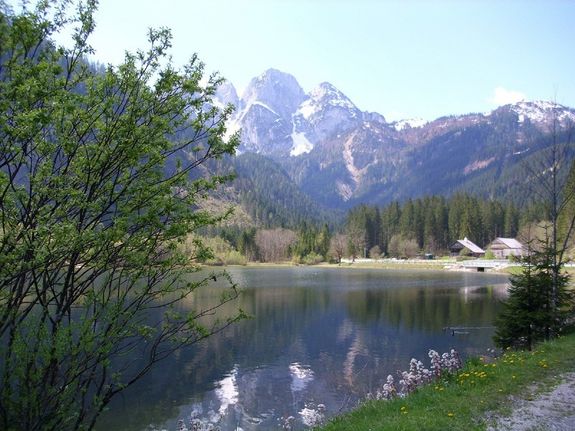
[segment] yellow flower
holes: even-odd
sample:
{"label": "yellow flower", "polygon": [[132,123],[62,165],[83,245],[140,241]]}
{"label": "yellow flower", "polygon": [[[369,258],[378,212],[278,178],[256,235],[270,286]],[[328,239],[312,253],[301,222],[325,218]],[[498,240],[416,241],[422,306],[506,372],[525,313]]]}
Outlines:
{"label": "yellow flower", "polygon": [[448,412],[447,415],[449,417],[454,417],[454,413],[450,412]]}

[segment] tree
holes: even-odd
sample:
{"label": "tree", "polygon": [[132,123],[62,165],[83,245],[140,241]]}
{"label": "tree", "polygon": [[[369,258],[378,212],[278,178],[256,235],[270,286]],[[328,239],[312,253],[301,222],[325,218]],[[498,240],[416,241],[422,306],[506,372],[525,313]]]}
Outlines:
{"label": "tree", "polygon": [[416,240],[412,238],[406,238],[401,235],[395,235],[390,239],[389,248],[389,252],[390,256],[402,258],[407,258],[414,257],[418,254],[419,248]]}
{"label": "tree", "polygon": [[343,257],[348,244],[348,239],[346,235],[342,234],[337,234],[332,236],[330,242],[329,255],[333,257],[337,261],[338,265],[341,261]]}
{"label": "tree", "polygon": [[510,280],[509,297],[504,303],[504,309],[497,319],[494,340],[497,345],[504,348],[510,347],[531,349],[536,341],[548,340],[555,334],[559,333],[566,318],[573,309],[573,293],[567,289],[568,275],[560,274],[555,286],[556,296],[553,301],[554,277],[553,267],[554,263],[553,249],[548,243],[537,248],[543,251],[536,251],[530,247],[528,255],[522,259],[523,265],[521,274],[511,276]]}
{"label": "tree", "polygon": [[[559,333],[565,323],[564,312],[573,312],[572,295],[564,289],[568,279],[562,272],[567,249],[575,224],[575,214],[569,210],[575,197],[575,182],[569,178],[573,178],[573,162],[571,162],[571,175],[567,176],[568,153],[571,142],[572,124],[562,124],[556,116],[552,121],[551,141],[542,158],[526,167],[528,173],[527,180],[531,192],[542,204],[545,219],[539,229],[544,231],[543,241],[539,241],[534,248],[530,242],[530,253],[526,259],[523,270],[520,276],[512,278],[509,298],[505,310],[497,321],[497,330],[495,341],[501,346],[514,345],[531,348],[533,341],[553,338]],[[533,228],[526,231],[529,237],[542,237]]]}
{"label": "tree", "polygon": [[369,251],[369,257],[372,259],[379,259],[381,256],[382,255],[380,247],[377,245],[375,246],[373,246]]}
{"label": "tree", "polygon": [[541,160],[531,165],[525,165],[528,174],[527,182],[534,197],[542,202],[551,230],[549,235],[546,231],[545,250],[550,256],[551,285],[550,306],[552,312],[558,314],[559,310],[562,274],[561,274],[567,250],[575,225],[575,213],[568,213],[575,198],[575,182],[569,179],[574,175],[568,175],[568,167],[569,165],[573,174],[573,162],[568,163],[568,153],[570,149],[573,126],[569,121],[562,123],[560,119],[555,116],[552,122],[550,133],[551,141]]}
{"label": "tree", "polygon": [[[203,66],[195,56],[181,71],[174,68],[169,61],[170,31],[163,29],[149,32],[150,49],[127,55],[123,64],[96,72],[84,59],[92,51],[87,41],[94,27],[95,0],[80,1],[70,14],[69,1],[41,2],[34,9],[15,14],[0,4],[0,262],[0,428],[35,430],[92,429],[100,413],[113,397],[143,376],[152,366],[178,348],[201,340],[242,317],[241,311],[220,321],[210,317],[219,306],[238,296],[236,287],[226,274],[190,274],[199,271],[194,262],[210,253],[197,239],[192,256],[182,253],[184,238],[201,228],[215,223],[224,216],[197,210],[197,202],[228,177],[206,175],[200,167],[210,160],[234,153],[239,137],[224,141],[225,122],[233,110],[211,108],[211,98],[222,80],[214,75],[203,81]],[[221,280],[226,290],[219,301],[207,308],[188,311],[176,305],[203,286]],[[51,38],[70,29],[74,45],[69,48],[56,48]],[[144,358],[143,366],[135,366],[132,357]],[[149,310],[159,310],[152,318]]]}
{"label": "tree", "polygon": [[265,230],[258,230],[255,236],[255,242],[259,250],[260,258],[263,262],[281,262],[288,259],[290,247],[294,245],[297,240],[297,236],[295,232],[291,230],[281,228]]}
{"label": "tree", "polygon": [[352,226],[347,229],[347,235],[348,242],[347,247],[347,251],[354,262],[357,257],[366,258],[366,230],[359,227]]}

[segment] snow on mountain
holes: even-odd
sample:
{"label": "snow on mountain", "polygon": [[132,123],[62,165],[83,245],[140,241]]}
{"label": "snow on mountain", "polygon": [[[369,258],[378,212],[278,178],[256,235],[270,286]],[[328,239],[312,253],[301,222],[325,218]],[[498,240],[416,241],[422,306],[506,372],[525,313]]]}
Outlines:
{"label": "snow on mountain", "polygon": [[242,96],[242,109],[247,111],[248,107],[256,102],[264,105],[284,119],[289,119],[292,113],[296,111],[300,104],[305,100],[306,96],[303,90],[293,76],[275,69],[269,69],[263,73],[250,81]]}
{"label": "snow on mountain", "polygon": [[301,104],[296,113],[302,115],[304,119],[308,120],[308,119],[321,110],[321,105],[315,100],[311,98],[308,98]]}
{"label": "snow on mountain", "polygon": [[519,123],[523,123],[527,118],[533,123],[548,123],[554,120],[556,120],[563,125],[567,122],[575,122],[575,111],[562,105],[548,101],[535,101],[531,102],[519,102],[513,105],[509,105],[511,110],[517,114]]}
{"label": "snow on mountain", "polygon": [[[276,157],[290,156],[295,157],[311,152],[318,141],[324,140],[334,134],[343,132],[352,128],[356,122],[361,121],[363,114],[345,95],[331,84],[323,82],[306,95],[293,76],[275,69],[269,69],[259,76],[251,80],[238,103],[239,110],[227,126],[230,133],[242,128],[242,144],[239,151],[252,151]],[[386,122],[380,115],[369,113],[368,118],[378,122]]]}
{"label": "snow on mountain", "polygon": [[327,82],[323,82],[317,87],[312,90],[309,95],[310,99],[314,105],[323,107],[327,106],[338,107],[348,110],[357,116],[358,111],[357,107],[353,104],[349,98],[331,84]]}
{"label": "snow on mountain", "polygon": [[397,131],[401,131],[407,128],[418,128],[423,126],[427,124],[429,122],[420,118],[414,118],[412,119],[406,119],[393,122],[391,124],[394,128]]}
{"label": "snow on mountain", "polygon": [[313,136],[313,132],[309,124],[301,114],[299,114],[299,108],[292,116],[291,120],[292,126],[292,132],[290,136],[292,140],[292,144],[289,155],[293,157],[309,153],[314,148],[314,144],[310,141],[306,135],[306,132]]}
{"label": "snow on mountain", "polygon": [[227,81],[219,86],[214,96],[212,101],[216,107],[222,108],[230,104],[231,104],[237,107],[239,104],[239,98],[236,90],[233,84]]}
{"label": "snow on mountain", "polygon": [[290,156],[297,156],[308,153],[313,149],[313,145],[306,137],[305,132],[295,132],[295,131],[291,134],[292,142],[293,140],[293,145],[290,151]]}
{"label": "snow on mountain", "polygon": [[[256,153],[269,157],[284,168],[297,187],[317,202],[333,207],[363,199],[382,202],[423,193],[441,193],[456,184],[475,181],[486,172],[504,172],[508,165],[502,162],[528,157],[540,150],[545,142],[536,140],[548,132],[555,119],[562,128],[575,121],[575,110],[550,102],[522,102],[497,108],[489,113],[444,116],[429,122],[418,118],[388,122],[380,114],[361,111],[349,98],[330,83],[324,82],[306,94],[293,76],[274,69],[270,69],[251,81],[240,99],[231,85],[222,89],[216,95],[222,106],[235,100],[238,109],[227,126],[228,134],[241,129],[241,143],[239,151]],[[541,133],[532,133],[535,126]]]}

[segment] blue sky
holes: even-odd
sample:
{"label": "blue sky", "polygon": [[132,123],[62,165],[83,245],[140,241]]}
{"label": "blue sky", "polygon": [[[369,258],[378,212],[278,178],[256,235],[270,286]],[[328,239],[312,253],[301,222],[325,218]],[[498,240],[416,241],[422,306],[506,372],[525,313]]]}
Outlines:
{"label": "blue sky", "polygon": [[182,64],[196,51],[210,71],[217,70],[241,91],[253,77],[272,67],[293,74],[306,92],[323,81],[331,82],[349,97],[360,109],[380,112],[390,120],[417,117],[429,120],[444,115],[488,111],[501,104],[524,98],[528,100],[545,99],[575,107],[575,56],[572,51],[575,40],[575,1],[561,0],[437,1],[311,0],[100,0],[96,31],[92,40],[98,60],[105,63],[119,63],[125,51],[145,47],[147,27],[167,26],[173,30],[173,53],[175,64]]}

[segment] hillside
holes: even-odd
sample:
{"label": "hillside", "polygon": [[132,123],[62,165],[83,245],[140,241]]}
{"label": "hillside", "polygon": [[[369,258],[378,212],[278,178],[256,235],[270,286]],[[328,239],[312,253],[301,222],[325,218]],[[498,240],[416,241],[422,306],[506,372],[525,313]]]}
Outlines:
{"label": "hillside", "polygon": [[[427,195],[450,195],[457,191],[466,191],[483,197],[522,200],[529,192],[526,182],[525,165],[536,165],[555,138],[566,147],[566,161],[573,158],[573,150],[569,135],[575,116],[575,109],[546,101],[524,102],[500,107],[490,112],[444,117],[428,122],[409,120],[388,123],[381,114],[361,111],[348,97],[326,81],[306,94],[293,76],[271,68],[251,81],[240,98],[231,84],[224,85],[217,94],[217,103],[235,103],[237,112],[228,126],[230,132],[241,130],[242,143],[239,150],[242,155],[237,162],[239,187],[245,189],[245,181],[255,185],[249,192],[242,193],[242,202],[248,207],[256,201],[266,207],[278,197],[284,210],[301,212],[291,205],[302,206],[303,210],[296,218],[325,213],[325,208],[344,210],[360,203],[384,205],[389,202]],[[272,164],[283,172],[277,181],[267,181]],[[273,219],[278,211],[272,210],[266,217]],[[266,219],[261,208],[256,219]],[[280,184],[281,191],[273,191],[271,182],[274,188]],[[254,197],[261,192],[267,196]]]}

